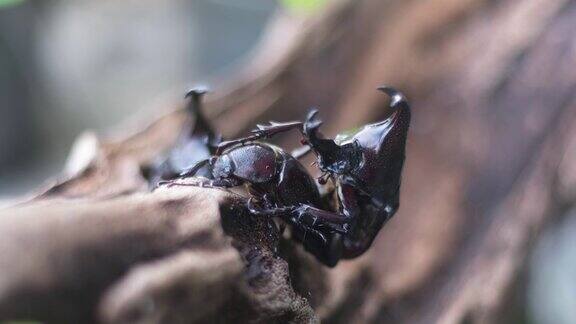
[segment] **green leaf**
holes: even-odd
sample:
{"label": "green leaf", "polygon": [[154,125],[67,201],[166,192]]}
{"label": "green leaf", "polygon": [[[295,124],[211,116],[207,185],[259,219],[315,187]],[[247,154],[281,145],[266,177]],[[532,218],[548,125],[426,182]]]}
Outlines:
{"label": "green leaf", "polygon": [[290,10],[298,12],[310,13],[318,10],[322,8],[326,4],[328,0],[281,0],[284,7]]}
{"label": "green leaf", "polygon": [[0,0],[0,9],[1,9],[17,5],[22,3],[26,0]]}

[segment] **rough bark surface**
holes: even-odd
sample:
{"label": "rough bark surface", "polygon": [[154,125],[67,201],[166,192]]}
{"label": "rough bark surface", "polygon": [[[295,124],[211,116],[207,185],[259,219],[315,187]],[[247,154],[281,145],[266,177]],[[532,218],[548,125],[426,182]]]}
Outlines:
{"label": "rough bark surface", "polygon": [[[399,1],[334,1],[322,15],[296,23],[286,17],[279,18],[246,71],[209,98],[208,114],[229,137],[243,133],[258,121],[301,119],[310,105],[319,106],[328,135],[383,116],[385,104],[374,88],[383,82],[404,90],[413,105],[413,125],[409,139],[400,211],[382,231],[372,249],[360,258],[339,264],[335,269],[325,269],[299,247],[277,236],[270,222],[246,214],[242,197],[235,193],[185,187],[171,187],[149,192],[141,171],[171,146],[184,122],[182,111],[170,113],[131,135],[99,140],[89,133],[80,138],[61,177],[32,198],[0,211],[0,319],[27,318],[50,322],[165,323],[221,321],[363,323],[424,323],[497,322],[533,243],[545,224],[576,202],[576,70],[572,69],[576,51],[576,2],[565,0],[511,0],[507,1],[455,0]],[[298,138],[288,136],[278,141],[287,148],[295,147]]]}

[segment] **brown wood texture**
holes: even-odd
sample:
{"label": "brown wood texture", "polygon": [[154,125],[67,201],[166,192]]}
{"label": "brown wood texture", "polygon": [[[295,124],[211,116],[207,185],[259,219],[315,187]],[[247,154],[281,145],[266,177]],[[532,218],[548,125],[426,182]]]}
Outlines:
{"label": "brown wood texture", "polygon": [[[385,116],[385,101],[374,88],[384,82],[403,90],[413,106],[413,124],[409,135],[400,211],[383,229],[373,247],[359,259],[343,262],[333,269],[324,268],[297,246],[273,235],[268,222],[250,217],[243,210],[242,198],[232,193],[181,187],[166,188],[149,193],[140,170],[169,148],[183,124],[183,113],[176,111],[131,134],[99,139],[92,134],[81,137],[61,178],[41,191],[36,197],[0,212],[0,319],[29,318],[55,322],[83,320],[109,323],[154,322],[180,323],[216,321],[364,323],[497,323],[534,242],[543,227],[576,201],[576,69],[576,2],[565,0],[517,0],[513,1],[449,0],[399,1],[364,0],[360,1],[333,1],[323,14],[303,21],[280,16],[245,71],[209,95],[208,113],[228,138],[244,133],[259,121],[301,119],[310,106],[319,106],[327,135]],[[299,144],[295,133],[277,141],[288,149]]]}

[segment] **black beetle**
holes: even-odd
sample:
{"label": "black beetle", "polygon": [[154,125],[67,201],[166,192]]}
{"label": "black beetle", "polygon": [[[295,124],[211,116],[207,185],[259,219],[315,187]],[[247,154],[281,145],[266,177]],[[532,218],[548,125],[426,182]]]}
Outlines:
{"label": "black beetle", "polygon": [[356,257],[364,253],[371,245],[382,226],[395,214],[399,207],[399,201],[401,174],[405,158],[405,146],[411,115],[409,106],[404,96],[393,87],[383,86],[378,89],[390,96],[391,115],[383,121],[364,126],[356,132],[338,135],[334,140],[323,138],[318,129],[322,123],[317,117],[317,110],[311,110],[303,126],[304,143],[317,155],[316,164],[323,173],[319,180],[331,179],[335,182],[336,205],[322,210],[314,206],[301,204],[289,209],[285,207],[266,211],[267,215],[285,217],[286,212],[291,212],[293,222],[306,224],[321,234],[324,240],[320,246],[317,242],[306,241],[297,235],[296,239],[302,241],[305,248],[327,265],[333,266],[342,258],[347,259]]}
{"label": "black beetle", "polygon": [[367,125],[354,133],[339,135],[333,140],[323,138],[318,130],[321,124],[317,117],[317,111],[313,110],[308,116],[303,128],[306,143],[317,156],[317,166],[335,181],[338,205],[338,212],[329,219],[322,214],[312,213],[312,216],[323,222],[337,221],[345,224],[346,232],[342,234],[338,233],[332,236],[334,240],[340,241],[341,248],[328,251],[329,259],[351,258],[361,255],[369,248],[383,224],[395,214],[399,207],[399,201],[401,174],[405,158],[405,145],[411,117],[410,108],[403,94],[391,87],[383,86],[378,89],[390,96],[391,115],[383,121]]}
{"label": "black beetle", "polygon": [[[258,129],[254,130],[252,135],[244,138],[223,142],[218,145],[214,156],[199,162],[193,167],[181,174],[180,178],[196,177],[195,182],[189,183],[181,183],[173,181],[162,182],[162,184],[185,186],[220,187],[227,188],[246,185],[251,197],[248,203],[249,210],[254,214],[261,215],[279,216],[293,226],[293,235],[300,240],[311,245],[311,249],[317,246],[322,247],[328,243],[327,239],[323,233],[342,232],[343,228],[337,224],[322,224],[307,223],[312,218],[303,218],[296,206],[307,206],[321,211],[325,208],[314,180],[297,159],[282,149],[274,145],[256,141],[259,139],[273,136],[278,133],[302,127],[302,122],[272,123],[268,125],[258,125]],[[256,199],[258,207],[254,206]],[[198,177],[201,172],[204,176]]]}
{"label": "black beetle", "polygon": [[[399,206],[400,177],[405,157],[405,143],[410,120],[410,110],[404,95],[390,87],[378,88],[390,96],[391,115],[383,121],[365,126],[354,134],[339,135],[333,140],[323,138],[318,130],[321,124],[317,117],[317,111],[312,111],[305,122],[274,123],[258,126],[251,136],[218,144],[214,156],[200,162],[180,176],[189,177],[202,173],[208,175],[194,185],[218,187],[232,187],[246,184],[252,197],[248,200],[248,208],[254,214],[282,218],[293,227],[293,238],[302,243],[304,247],[326,265],[333,266],[342,258],[352,258],[360,255],[368,249],[384,223],[393,216]],[[320,179],[330,178],[335,182],[336,204],[325,204],[312,178],[296,158],[273,145],[254,141],[296,128],[301,128],[305,143],[317,156],[317,165],[324,174]],[[186,185],[173,182],[169,183],[176,185]]]}
{"label": "black beetle", "polygon": [[213,128],[203,115],[202,108],[202,98],[207,93],[207,89],[202,87],[197,87],[188,91],[185,97],[189,100],[186,109],[190,119],[186,126],[184,131],[181,133],[174,146],[167,156],[151,167],[149,174],[149,183],[152,188],[156,187],[160,181],[172,179],[178,176],[184,171],[196,165],[198,162],[210,157],[215,153],[216,145],[221,141],[221,137],[215,132]]}

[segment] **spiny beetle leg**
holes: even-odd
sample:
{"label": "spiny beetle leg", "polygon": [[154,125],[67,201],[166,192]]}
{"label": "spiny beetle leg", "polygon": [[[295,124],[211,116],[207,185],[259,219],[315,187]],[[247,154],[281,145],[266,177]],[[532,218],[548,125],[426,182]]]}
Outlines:
{"label": "spiny beetle leg", "polygon": [[307,226],[312,226],[318,228],[326,228],[332,231],[345,234],[348,230],[348,225],[350,221],[350,218],[342,214],[323,210],[309,205],[302,205],[297,207],[294,211],[297,217],[293,219],[293,222],[301,223]]}
{"label": "spiny beetle leg", "polygon": [[292,225],[301,226],[311,229],[316,228],[326,229],[333,232],[344,233],[348,232],[348,227],[349,219],[344,215],[319,209],[308,205],[292,206],[279,207],[267,209],[260,209],[255,207],[252,198],[250,198],[247,204],[248,208],[253,214],[258,215],[272,217],[278,217],[283,219]]}
{"label": "spiny beetle leg", "polygon": [[294,206],[281,207],[269,208],[260,208],[256,207],[254,203],[254,199],[252,197],[248,199],[247,206],[248,209],[252,214],[260,216],[276,217],[285,218],[286,214],[290,214],[298,207]]}
{"label": "spiny beetle leg", "polygon": [[261,136],[261,138],[269,138],[279,133],[289,131],[293,129],[300,128],[302,127],[303,123],[299,121],[287,122],[275,122],[271,121],[268,125],[258,124],[257,128],[251,131],[252,134]]}
{"label": "spiny beetle leg", "polygon": [[159,186],[164,185],[169,187],[176,186],[189,186],[209,188],[229,188],[237,186],[241,184],[237,181],[233,179],[227,178],[229,179],[216,179],[196,178],[197,181],[185,183],[175,181],[176,180],[163,181],[159,183]]}
{"label": "spiny beetle leg", "polygon": [[257,128],[251,131],[252,135],[241,138],[235,140],[225,141],[218,144],[216,151],[216,155],[220,155],[226,149],[233,146],[237,145],[241,145],[264,138],[269,138],[279,133],[288,131],[302,126],[302,122],[288,122],[284,123],[270,122],[270,125],[257,125]]}
{"label": "spiny beetle leg", "polygon": [[181,178],[185,178],[195,176],[198,171],[203,167],[210,164],[211,162],[211,157],[210,159],[206,159],[199,162],[191,168],[187,169],[180,173],[178,177]]}

